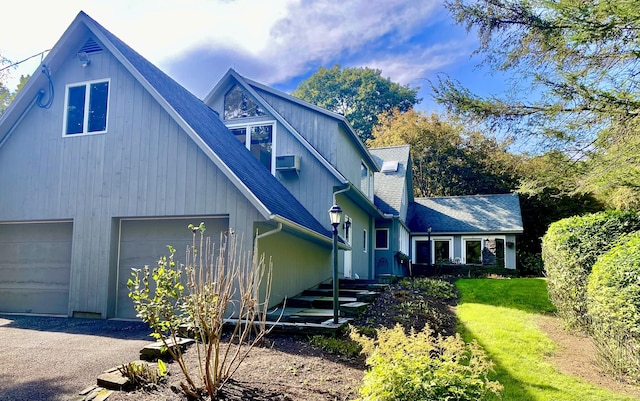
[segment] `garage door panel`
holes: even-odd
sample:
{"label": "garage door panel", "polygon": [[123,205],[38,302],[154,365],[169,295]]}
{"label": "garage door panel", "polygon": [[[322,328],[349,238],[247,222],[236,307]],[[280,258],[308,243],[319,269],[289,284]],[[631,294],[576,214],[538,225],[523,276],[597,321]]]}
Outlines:
{"label": "garage door panel", "polygon": [[[126,283],[131,277],[132,269],[142,269],[146,264],[152,269],[162,256],[170,256],[166,245],[170,245],[176,249],[175,259],[176,263],[184,263],[186,258],[186,249],[193,244],[192,234],[187,228],[189,224],[198,224],[203,221],[207,229],[205,236],[211,236],[216,243],[220,236],[220,232],[228,230],[228,218],[216,218],[168,219],[126,220],[121,221],[117,293],[117,302],[116,315],[120,318],[135,318],[136,314],[132,302],[128,296],[129,292]],[[200,237],[198,233],[197,238],[199,242]]]}
{"label": "garage door panel", "polygon": [[0,311],[5,312],[51,314],[67,314],[68,308],[73,224],[69,222],[41,222],[35,223],[0,224]]}
{"label": "garage door panel", "polygon": [[2,311],[8,313],[26,313],[49,314],[66,314],[68,307],[68,289],[52,290],[32,289],[23,287],[16,289],[4,289],[0,290],[0,305],[2,305]]}

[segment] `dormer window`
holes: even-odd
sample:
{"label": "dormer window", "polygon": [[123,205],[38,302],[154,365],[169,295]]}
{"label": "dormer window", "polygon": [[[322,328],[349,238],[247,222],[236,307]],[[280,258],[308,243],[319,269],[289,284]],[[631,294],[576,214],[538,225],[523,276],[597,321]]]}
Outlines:
{"label": "dormer window", "polygon": [[232,89],[225,95],[224,102],[224,119],[226,120],[240,118],[265,116],[266,114],[262,108],[238,86],[234,85]]}
{"label": "dormer window", "polygon": [[66,85],[64,125],[63,135],[73,135],[92,134],[105,133],[107,129],[108,103],[109,95],[109,86],[110,80],[103,80],[72,84]]}

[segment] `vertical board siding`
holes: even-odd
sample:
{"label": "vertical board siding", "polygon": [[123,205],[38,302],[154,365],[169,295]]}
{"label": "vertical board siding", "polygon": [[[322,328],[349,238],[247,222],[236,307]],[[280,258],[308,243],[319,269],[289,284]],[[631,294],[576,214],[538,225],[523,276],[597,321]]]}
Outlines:
{"label": "vertical board siding", "polygon": [[[109,52],[91,54],[91,64],[83,70],[73,57],[51,75],[56,93],[51,109],[32,107],[0,150],[0,189],[0,221],[17,221],[66,219],[73,220],[69,314],[75,312],[95,312],[107,316],[108,299],[113,296],[109,287],[110,269],[115,269],[113,234],[113,224],[121,217],[201,215],[225,215],[233,213],[230,223],[235,231],[251,239],[254,220],[264,220],[258,212],[161,107]],[[110,78],[108,133],[62,138],[65,89],[65,84]]]}

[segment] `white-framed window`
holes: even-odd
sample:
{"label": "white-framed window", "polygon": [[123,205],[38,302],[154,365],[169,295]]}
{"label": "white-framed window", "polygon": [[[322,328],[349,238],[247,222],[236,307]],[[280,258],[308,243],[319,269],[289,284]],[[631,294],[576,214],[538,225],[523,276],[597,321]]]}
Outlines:
{"label": "white-framed window", "polygon": [[266,112],[246,93],[238,85],[234,85],[225,95],[224,100],[224,119],[227,120],[241,118],[266,116]]}
{"label": "white-framed window", "polygon": [[228,127],[235,136],[273,175],[275,171],[275,154],[274,152],[276,135],[275,130],[275,121],[262,122],[249,124],[235,125],[228,125]]}
{"label": "white-framed window", "polygon": [[453,237],[432,237],[432,263],[436,264],[445,263],[449,263],[453,262]]}
{"label": "white-framed window", "polygon": [[408,230],[402,225],[399,225],[399,251],[400,251],[406,255],[410,255],[410,234]]}
{"label": "white-framed window", "polygon": [[373,199],[373,182],[374,176],[369,168],[364,161],[361,161],[361,169],[360,189],[369,199]]}
{"label": "white-framed window", "polygon": [[422,236],[418,237],[414,237],[412,243],[413,247],[412,252],[412,259],[414,263],[419,264],[455,263],[453,243],[453,237],[431,236],[429,241],[429,236]]}
{"label": "white-framed window", "polygon": [[368,252],[368,234],[367,229],[363,229],[363,252],[366,253]]}
{"label": "white-framed window", "polygon": [[389,249],[389,229],[387,228],[380,228],[375,230],[375,249],[378,250],[385,250]]}
{"label": "white-framed window", "polygon": [[462,264],[482,264],[482,253],[484,246],[484,240],[480,237],[462,237]]}
{"label": "white-framed window", "polygon": [[71,84],[66,84],[65,99],[65,103],[63,123],[63,136],[73,136],[77,135],[106,133],[108,125],[108,112],[110,79],[97,80]]}

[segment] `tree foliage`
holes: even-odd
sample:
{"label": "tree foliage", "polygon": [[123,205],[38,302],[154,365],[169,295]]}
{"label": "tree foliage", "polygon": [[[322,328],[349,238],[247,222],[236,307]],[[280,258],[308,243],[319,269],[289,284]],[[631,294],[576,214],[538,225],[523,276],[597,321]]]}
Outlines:
{"label": "tree foliage", "polygon": [[624,0],[601,1],[547,0],[449,0],[446,5],[458,23],[465,25],[468,30],[477,32],[480,42],[478,52],[486,55],[485,64],[494,70],[510,70],[533,85],[541,97],[532,101],[531,92],[523,92],[524,99],[482,98],[474,95],[451,80],[444,78],[436,88],[438,100],[467,115],[503,122],[525,122],[528,129],[562,139],[577,139],[591,127],[596,129],[610,123],[613,119],[622,124],[636,118],[640,111],[640,96],[637,77],[640,72],[640,10],[635,2]]}
{"label": "tree foliage", "polygon": [[518,185],[517,157],[506,151],[507,144],[488,137],[479,132],[469,131],[459,124],[445,120],[437,114],[428,115],[412,110],[402,113],[396,109],[379,115],[379,124],[373,129],[373,138],[367,142],[369,147],[382,147],[406,144],[410,144],[413,167],[414,191],[416,196],[448,196],[482,194],[507,193],[516,190]]}
{"label": "tree foliage", "polygon": [[443,77],[433,84],[435,99],[457,114],[501,129],[519,138],[537,138],[547,145],[563,150],[570,159],[586,161],[581,170],[567,190],[594,194],[609,206],[632,208],[640,205],[640,161],[636,156],[639,148],[640,104],[640,10],[636,2],[628,0],[586,1],[564,0],[447,0],[446,5],[456,21],[478,35],[479,46],[476,52],[484,56],[483,64],[495,72],[512,73],[514,86],[506,95],[484,97],[474,94],[454,79]]}
{"label": "tree foliage", "polygon": [[370,138],[372,129],[377,122],[377,116],[381,113],[396,108],[404,113],[422,100],[416,96],[419,88],[411,88],[407,85],[401,85],[381,76],[381,70],[369,68],[342,68],[337,64],[330,68],[320,67],[317,72],[301,83],[292,94],[299,98],[345,116],[363,142]]}

